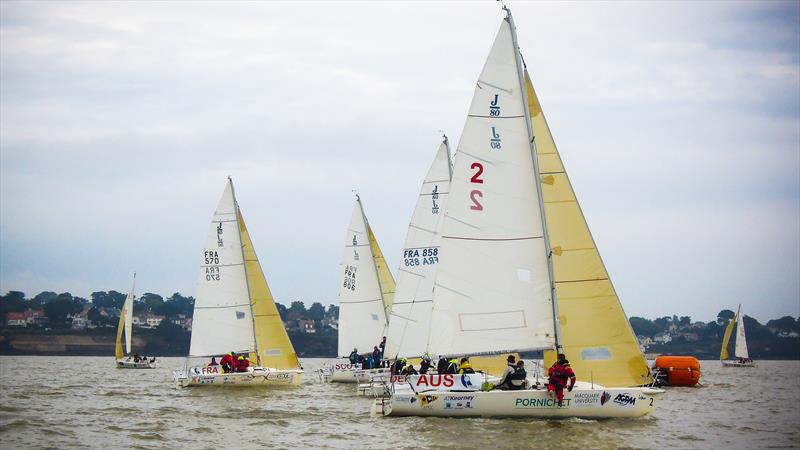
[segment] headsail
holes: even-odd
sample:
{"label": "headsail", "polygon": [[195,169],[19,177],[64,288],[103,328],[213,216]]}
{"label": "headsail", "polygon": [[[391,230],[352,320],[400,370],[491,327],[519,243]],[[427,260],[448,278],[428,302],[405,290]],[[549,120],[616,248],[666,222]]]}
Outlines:
{"label": "headsail", "polygon": [[[591,377],[599,384],[609,387],[642,385],[651,381],[648,367],[606,270],[570,182],[526,69],[525,76],[531,120],[535,135],[546,221],[553,253],[553,266],[560,317],[562,347],[576,373],[584,377]],[[545,366],[552,365],[556,357],[554,350],[545,353]]]}
{"label": "headsail", "polygon": [[294,369],[300,367],[297,356],[283,324],[253,246],[242,215],[241,210],[237,210],[245,263],[246,276],[251,298],[254,321],[255,337],[257,353],[252,353],[250,359],[261,366],[280,369]]}
{"label": "headsail", "polygon": [[435,272],[438,266],[441,231],[441,222],[449,193],[451,170],[448,143],[446,137],[438,150],[435,158],[423,182],[416,206],[409,225],[403,255],[398,273],[398,286],[392,311],[387,336],[386,353],[387,357],[394,357],[398,355],[409,357],[419,357],[427,352],[428,337],[430,332],[430,320]]}
{"label": "headsail", "polygon": [[720,354],[720,360],[725,360],[729,359],[728,345],[736,322],[736,318],[731,318],[725,330]]}
{"label": "headsail", "polygon": [[[384,309],[384,316],[389,318],[392,310],[396,287],[395,281],[372,230],[368,223],[367,228],[370,245],[377,273],[383,299]],[[386,328],[389,328],[387,323]]]}
{"label": "headsail", "polygon": [[458,147],[441,239],[441,255],[435,281],[429,350],[432,354],[448,355],[490,353],[551,348],[555,345],[555,327],[544,230],[539,206],[538,175],[535,170],[525,109],[526,104],[524,83],[520,80],[518,55],[508,17],[504,19],[477,83],[469,113]]}
{"label": "headsail", "polygon": [[[347,356],[355,347],[362,353],[369,351],[380,342],[388,322],[381,283],[374,259],[370,237],[371,233],[360,200],[357,195],[347,233],[340,267],[341,273],[338,345],[339,356]],[[393,284],[390,289],[394,291]]]}
{"label": "headsail", "polygon": [[735,344],[734,349],[734,353],[735,357],[749,359],[749,355],[746,342],[746,338],[743,315],[739,313],[741,308],[739,305],[739,310],[737,310],[737,328]]}
{"label": "headsail", "polygon": [[230,351],[243,352],[253,352],[256,348],[254,333],[254,324],[247,283],[238,218],[238,206],[235,199],[231,180],[229,179],[212,219],[207,239],[200,260],[200,267],[197,293],[194,311],[190,349],[190,356],[203,356],[220,355]]}

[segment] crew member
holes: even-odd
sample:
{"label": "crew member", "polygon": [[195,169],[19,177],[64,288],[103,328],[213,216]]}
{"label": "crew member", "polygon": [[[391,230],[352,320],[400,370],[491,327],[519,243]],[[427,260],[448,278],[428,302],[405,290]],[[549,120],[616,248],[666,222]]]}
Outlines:
{"label": "crew member", "polygon": [[466,357],[465,357],[461,359],[458,373],[463,374],[471,374],[475,373],[474,369],[472,368],[468,358]]}
{"label": "crew member", "polygon": [[549,378],[548,383],[548,392],[555,392],[558,400],[558,406],[563,406],[563,390],[569,380],[568,392],[572,390],[576,381],[576,376],[564,354],[559,353],[557,356],[557,361],[549,368],[548,373]]}
{"label": "crew member", "polygon": [[402,369],[401,374],[406,376],[411,375],[417,375],[418,373],[414,367],[411,363],[409,363]]}
{"label": "crew member", "polygon": [[236,372],[247,372],[248,370],[249,364],[249,360],[243,356],[239,356],[237,359],[236,370]]}
{"label": "crew member", "polygon": [[440,357],[440,358],[437,363],[437,372],[440,374],[444,374],[446,370],[447,366],[447,361],[444,357]]}
{"label": "crew member", "polygon": [[401,374],[401,373],[405,366],[407,361],[406,359],[401,357],[396,360],[391,369],[391,373],[397,375]]}
{"label": "crew member", "polygon": [[502,390],[509,390],[513,389],[511,381],[512,376],[516,373],[516,359],[514,355],[509,355],[507,358],[507,365],[499,383],[495,384],[494,388]]}
{"label": "crew member", "polygon": [[373,368],[376,368],[380,367],[381,356],[382,356],[380,351],[377,346],[374,346],[374,348],[372,354],[373,364]]}
{"label": "crew member", "polygon": [[446,374],[457,374],[458,372],[458,364],[456,359],[454,358],[453,358],[449,360],[444,372]]}
{"label": "crew member", "polygon": [[428,355],[424,355],[422,358],[421,365],[419,371],[420,374],[427,374],[428,370],[432,368],[432,363],[431,359]]}
{"label": "crew member", "polygon": [[515,368],[515,372],[509,376],[511,388],[509,389],[513,390],[521,390],[527,388],[527,375],[526,371],[524,367],[524,362],[520,359],[516,364]]}
{"label": "crew member", "polygon": [[358,359],[359,355],[357,349],[358,348],[354,348],[352,352],[350,353],[349,357],[350,363],[354,365],[358,363]]}
{"label": "crew member", "polygon": [[233,357],[231,352],[229,352],[221,358],[220,362],[222,369],[223,373],[228,373],[232,372],[233,368]]}

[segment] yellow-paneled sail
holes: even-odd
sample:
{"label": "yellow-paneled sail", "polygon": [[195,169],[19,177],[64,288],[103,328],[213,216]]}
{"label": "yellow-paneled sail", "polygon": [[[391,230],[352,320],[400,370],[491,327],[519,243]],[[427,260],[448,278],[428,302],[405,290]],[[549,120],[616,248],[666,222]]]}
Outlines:
{"label": "yellow-paneled sail", "polygon": [[[560,157],[529,76],[526,69],[524,73],[538,159],[546,222],[553,256],[552,260],[558,305],[563,350],[579,378],[610,387],[622,387],[642,385],[651,382],[649,369],[601,259]],[[553,365],[556,356],[554,351],[545,351],[545,366]]]}
{"label": "yellow-paneled sail", "polygon": [[251,241],[241,213],[237,207],[237,216],[243,249],[246,275],[253,315],[256,348],[256,352],[250,353],[250,360],[257,361],[256,365],[281,369],[294,369],[300,367],[297,356],[282,322]]}
{"label": "yellow-paneled sail", "polygon": [[367,227],[369,240],[373,256],[374,261],[378,275],[384,306],[386,319],[390,317],[395,293],[396,285],[393,277],[376,239],[369,225]]}
{"label": "yellow-paneled sail", "polygon": [[720,355],[720,360],[725,360],[729,359],[728,345],[735,325],[738,319],[738,311],[736,317],[730,319],[729,323],[726,328],[724,333],[722,345]]}
{"label": "yellow-paneled sail", "polygon": [[119,322],[118,327],[116,338],[115,354],[115,358],[118,360],[123,358],[124,354],[122,346],[122,338],[124,326],[125,316],[124,307],[120,314]]}

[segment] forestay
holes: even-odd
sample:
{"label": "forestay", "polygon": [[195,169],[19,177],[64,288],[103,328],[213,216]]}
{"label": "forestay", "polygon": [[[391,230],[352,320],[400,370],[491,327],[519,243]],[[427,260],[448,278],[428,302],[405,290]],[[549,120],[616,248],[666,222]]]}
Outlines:
{"label": "forestay", "polygon": [[551,348],[555,345],[555,329],[542,216],[539,208],[538,175],[535,171],[525,111],[526,106],[524,84],[520,78],[509,22],[504,20],[479,78],[457,152],[440,245],[441,255],[435,283],[429,349],[431,353],[445,355],[490,353]]}
{"label": "forestay", "polygon": [[449,194],[451,170],[448,143],[446,137],[440,146],[425,178],[409,225],[397,279],[397,289],[390,318],[386,349],[387,356],[419,357],[426,353],[430,328],[430,319],[433,297],[434,277],[438,266],[442,219]]}
{"label": "forestay", "polygon": [[[573,369],[579,376],[590,377],[597,383],[607,387],[640,386],[651,381],[648,366],[607,272],[562,162],[542,109],[526,70],[525,77],[532,126],[534,131],[547,229],[553,254],[552,261],[560,318],[562,351],[567,355]],[[556,358],[555,351],[547,351],[544,358],[546,367],[552,365]]]}
{"label": "forestay", "polygon": [[[364,215],[360,200],[357,196],[350,222],[345,238],[345,243],[341,261],[341,269],[338,346],[339,356],[346,356],[356,347],[362,354],[370,351],[379,343],[386,330],[387,318],[382,289],[375,263],[370,240],[371,231]],[[391,289],[394,292],[394,284],[392,280]]]}
{"label": "forestay", "polygon": [[238,207],[234,197],[232,182],[229,180],[211,221],[209,233],[201,255],[197,294],[195,302],[190,349],[190,356],[207,356],[224,354],[231,351],[244,352],[255,352],[254,326],[245,272],[242,245],[237,216]]}

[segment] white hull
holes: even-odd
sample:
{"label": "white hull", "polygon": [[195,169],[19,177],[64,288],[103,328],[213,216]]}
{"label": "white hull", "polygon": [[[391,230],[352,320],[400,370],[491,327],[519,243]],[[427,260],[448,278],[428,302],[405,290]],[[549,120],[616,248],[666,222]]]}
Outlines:
{"label": "white hull", "polygon": [[134,362],[133,360],[121,359],[117,359],[115,365],[118,369],[153,369],[157,368],[157,362],[152,362],[146,361]]}
{"label": "white hull", "polygon": [[721,362],[724,368],[725,367],[756,367],[755,361],[741,362],[734,360],[722,360]]}
{"label": "white hull", "polygon": [[188,373],[183,371],[174,371],[173,376],[178,389],[186,387],[207,386],[252,387],[297,387],[302,381],[303,371],[299,369],[280,369],[256,367],[250,369],[246,372],[222,373],[210,373],[202,368],[193,367],[189,369]]}
{"label": "white hull", "polygon": [[372,413],[390,416],[486,417],[585,418],[589,419],[612,418],[631,418],[644,416],[654,412],[659,396],[664,390],[649,388],[603,388],[596,386],[593,388],[576,388],[571,392],[564,391],[563,406],[559,407],[554,395],[543,389],[533,389],[514,391],[493,391],[451,392],[433,391],[415,394],[409,391],[395,392],[390,399],[376,399]]}
{"label": "white hull", "polygon": [[328,383],[334,382],[337,383],[368,383],[373,376],[383,375],[387,375],[391,372],[389,368],[366,369],[362,369],[357,365],[337,363],[335,364],[327,364],[319,370],[320,381]]}

